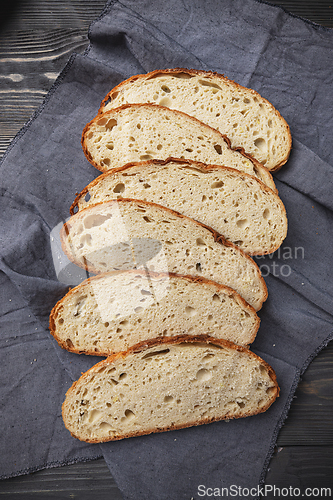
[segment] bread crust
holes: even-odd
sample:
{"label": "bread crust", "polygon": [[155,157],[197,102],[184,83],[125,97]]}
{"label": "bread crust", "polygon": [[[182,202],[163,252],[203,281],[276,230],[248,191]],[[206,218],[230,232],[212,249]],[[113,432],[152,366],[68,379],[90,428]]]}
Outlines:
{"label": "bread crust", "polygon": [[[257,160],[249,154],[241,147],[232,147],[230,139],[225,135],[207,124],[202,122],[193,116],[189,115],[183,111],[171,109],[167,107],[152,103],[139,103],[137,104],[124,104],[109,111],[104,112],[102,116],[108,116],[115,115],[116,113],[129,108],[138,108],[142,107],[157,108],[170,112],[176,115],[179,114],[182,116],[186,117],[187,120],[191,120],[199,126],[207,128],[215,133],[219,134],[220,138],[227,143],[228,148],[241,154],[254,164],[254,169],[258,171],[262,171],[264,176],[266,176],[269,180],[273,188],[277,191],[273,178],[268,169]],[[97,163],[90,155],[86,141],[86,136],[90,127],[102,117],[98,114],[88,123],[87,123],[83,130],[81,138],[81,143],[83,152],[88,161],[98,170],[102,172],[106,172],[109,170]]]}
{"label": "bread crust", "polygon": [[[240,252],[256,269],[263,291],[263,298],[258,311],[262,306],[262,305],[266,300],[268,296],[268,290],[264,278],[263,278],[259,267],[253,259],[241,249],[228,240],[222,235],[210,227],[202,223],[169,208],[156,204],[156,203],[133,199],[124,198],[120,198],[116,200],[111,200],[107,202],[95,204],[73,215],[69,221],[64,223],[60,233],[60,239],[63,251],[69,260],[73,261],[72,255],[68,252],[65,240],[71,226],[71,219],[82,216],[86,210],[90,210],[94,207],[109,204],[133,202],[143,204],[147,206],[153,206],[164,210],[177,217],[188,220],[206,229],[212,234],[214,241],[224,246],[233,248],[236,252]],[[98,270],[90,268],[90,270],[86,264],[76,261],[74,263],[85,270],[90,271],[96,274],[101,274]]]}
{"label": "bread crust", "polygon": [[277,172],[288,160],[291,152],[292,144],[292,138],[289,125],[278,110],[265,98],[255,90],[241,85],[222,74],[212,71],[207,71],[195,69],[191,69],[176,67],[177,68],[158,69],[148,73],[135,75],[121,82],[110,91],[108,93],[102,101],[98,113],[100,115],[104,113],[103,110],[108,101],[111,99],[113,93],[121,92],[122,88],[131,83],[140,79],[142,80],[146,80],[154,78],[158,75],[170,75],[184,73],[190,76],[201,76],[207,78],[217,78],[228,84],[234,85],[236,89],[244,90],[259,98],[267,104],[278,117],[279,119],[283,121],[286,128],[288,138],[289,152],[279,163],[269,170],[271,172]]}
{"label": "bread crust", "polygon": [[[114,271],[97,275],[88,278],[75,287],[70,289],[63,298],[58,301],[52,309],[49,318],[49,329],[50,333],[58,343],[60,347],[70,352],[77,354],[83,354],[97,356],[103,356],[104,353],[92,351],[81,351],[73,346],[69,346],[58,337],[56,333],[56,326],[55,322],[63,303],[67,301],[70,296],[77,292],[77,290],[94,281],[97,280],[101,277],[109,275],[126,274],[130,276],[134,274],[136,275],[147,276],[154,279],[162,279],[168,277],[178,277],[194,283],[209,285],[213,286],[227,295],[234,298],[244,309],[248,310],[251,314],[256,313],[253,307],[249,304],[232,288],[215,282],[206,278],[199,276],[182,275],[173,273],[159,273],[150,271],[149,273],[141,270],[131,269],[133,270],[118,271]],[[251,340],[249,344],[253,342],[260,325],[260,319],[256,314],[256,325]]]}
{"label": "bread crust", "polygon": [[[77,385],[81,384],[92,373],[97,372],[105,367],[110,365],[118,360],[124,360],[129,354],[140,353],[151,347],[160,346],[171,345],[183,343],[204,343],[233,349],[239,352],[243,352],[259,361],[266,369],[270,378],[274,384],[274,394],[272,394],[271,399],[266,405],[255,412],[249,412],[241,416],[230,414],[220,417],[209,417],[194,421],[190,421],[182,425],[167,426],[154,429],[153,428],[146,431],[132,432],[103,440],[101,439],[84,439],[85,442],[93,443],[102,442],[114,441],[132,437],[136,437],[153,433],[165,432],[171,430],[177,430],[223,420],[228,420],[250,416],[265,412],[279,396],[280,390],[277,380],[276,373],[270,365],[257,355],[245,347],[239,346],[226,340],[216,339],[206,335],[198,336],[183,335],[175,337],[164,337],[141,342],[131,347],[126,351],[120,352],[110,356],[96,364],[81,376],[66,393],[66,398],[62,406],[62,411],[64,422],[65,420],[66,400]],[[80,439],[81,438],[70,431],[73,437]]]}

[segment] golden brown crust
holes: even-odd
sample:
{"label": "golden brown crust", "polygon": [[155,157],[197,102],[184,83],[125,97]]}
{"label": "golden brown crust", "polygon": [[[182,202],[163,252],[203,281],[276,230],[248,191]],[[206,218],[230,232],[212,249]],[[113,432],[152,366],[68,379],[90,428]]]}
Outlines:
{"label": "golden brown crust", "polygon": [[[208,230],[212,234],[214,241],[224,246],[233,248],[235,252],[239,252],[257,269],[258,276],[263,288],[264,296],[258,310],[262,307],[263,301],[264,303],[268,296],[268,290],[264,279],[261,274],[260,268],[252,258],[242,250],[212,228],[202,223],[171,209],[152,202],[125,198],[120,198],[116,200],[111,200],[104,203],[98,203],[84,209],[71,217],[63,226],[60,233],[60,239],[63,251],[68,258],[73,262],[73,258],[72,254],[68,252],[66,242],[65,244],[66,233],[69,234],[69,229],[74,218],[80,217],[84,214],[86,210],[92,209],[94,207],[110,204],[125,203],[131,202],[143,204],[147,206],[153,206],[170,213],[170,214],[180,218],[188,220]],[[92,268],[79,262],[74,259],[74,263],[85,270],[98,274],[102,274],[97,270]]]}
{"label": "golden brown crust", "polygon": [[[128,108],[150,107],[160,108],[175,115],[179,114],[196,123],[200,126],[205,128],[206,127],[220,136],[221,140],[225,141],[230,150],[238,152],[251,161],[255,169],[262,169],[274,184],[273,179],[268,169],[257,160],[249,154],[245,152],[244,148],[240,147],[232,147],[230,139],[225,135],[220,132],[209,125],[182,111],[173,109],[153,103],[140,103],[138,104],[124,104],[116,108],[110,110],[103,113],[103,116],[112,116],[118,112]],[[84,127],[81,138],[81,143],[84,154],[89,162],[97,169],[102,172],[107,172],[108,169],[94,161],[89,152],[86,143],[86,135],[93,124],[101,118],[101,114],[99,114]]]}
{"label": "golden brown crust", "polygon": [[[259,361],[266,369],[270,378],[274,384],[275,391],[270,400],[264,407],[260,408],[255,412],[250,412],[241,416],[230,414],[220,417],[211,417],[187,423],[183,425],[167,426],[162,428],[152,429],[146,431],[129,433],[125,435],[121,435],[103,440],[97,439],[89,440],[85,439],[86,442],[94,443],[112,441],[154,433],[180,429],[214,422],[215,421],[226,420],[251,416],[264,412],[269,408],[279,395],[280,389],[277,382],[276,374],[270,365],[257,355],[245,347],[239,346],[229,341],[220,339],[216,339],[206,335],[199,336],[183,335],[175,337],[164,337],[141,342],[131,347],[126,351],[120,352],[110,356],[96,364],[81,376],[66,393],[66,398],[77,385],[82,383],[91,373],[96,372],[113,363],[119,359],[125,359],[129,354],[140,353],[149,348],[162,345],[170,345],[184,343],[205,343],[227,348],[233,349],[239,352],[243,352]],[[63,415],[66,405],[66,399],[62,406]],[[80,437],[71,432],[72,436],[80,439]]]}
{"label": "golden brown crust", "polygon": [[113,93],[121,91],[121,88],[139,79],[145,80],[151,79],[160,74],[163,75],[184,73],[191,76],[203,76],[207,78],[213,77],[214,78],[218,78],[229,84],[233,85],[238,89],[248,91],[268,104],[279,118],[284,122],[288,134],[289,152],[287,156],[278,164],[268,171],[274,172],[278,171],[288,160],[290,155],[292,144],[292,138],[289,125],[278,110],[265,98],[255,90],[241,85],[236,82],[217,72],[183,68],[177,68],[172,68],[157,70],[144,74],[135,75],[121,82],[108,93],[102,101],[98,113],[99,115],[103,113],[103,110],[108,101],[110,100]]}
{"label": "golden brown crust", "polygon": [[150,272],[148,273],[142,270],[131,269],[133,270],[118,271],[114,271],[93,276],[85,280],[75,287],[70,289],[63,298],[56,303],[51,312],[49,318],[49,329],[50,333],[58,343],[60,347],[70,352],[77,354],[83,354],[97,356],[108,356],[108,354],[102,352],[88,351],[82,351],[76,348],[72,345],[68,345],[57,336],[56,331],[56,326],[55,321],[61,309],[63,303],[67,301],[68,297],[76,293],[78,289],[82,288],[91,282],[105,276],[110,275],[126,274],[130,276],[134,274],[143,276],[147,276],[149,273],[149,278],[158,279],[162,279],[166,277],[174,277],[184,279],[191,282],[201,284],[208,286],[213,286],[220,291],[233,298],[245,309],[247,309],[252,315],[254,312],[256,319],[256,323],[252,337],[252,338],[249,344],[253,342],[260,325],[260,319],[256,314],[256,312],[253,307],[249,304],[233,289],[225,285],[220,284],[206,278],[199,276],[183,275],[172,273],[164,273]]}

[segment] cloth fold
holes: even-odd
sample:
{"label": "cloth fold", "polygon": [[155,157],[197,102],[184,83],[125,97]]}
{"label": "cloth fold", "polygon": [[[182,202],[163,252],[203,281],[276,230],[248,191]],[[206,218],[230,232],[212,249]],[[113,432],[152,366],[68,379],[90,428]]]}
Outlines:
{"label": "cloth fold", "polygon": [[[251,489],[263,483],[278,432],[286,416],[300,376],[312,358],[332,337],[332,177],[333,153],[331,104],[333,91],[331,71],[333,32],[290,15],[280,8],[255,0],[192,0],[163,2],[159,0],[108,1],[102,16],[92,24],[89,31],[90,45],[85,54],[73,56],[49,93],[43,105],[15,139],[1,162],[1,204],[2,222],[0,230],[1,327],[0,354],[2,364],[1,403],[1,477],[8,477],[46,467],[90,459],[103,455],[122,492],[125,499],[205,499],[204,488],[237,486]],[[281,396],[266,413],[254,417],[98,445],[83,444],[71,437],[61,422],[61,405],[67,389],[81,373],[100,360],[96,357],[80,356],[61,350],[48,332],[48,316],[52,307],[68,289],[68,284],[58,280],[52,255],[51,231],[67,219],[74,196],[99,174],[84,157],[80,142],[82,129],[96,114],[102,99],[111,88],[131,75],[156,69],[176,66],[217,71],[257,90],[277,107],[290,124],[293,137],[293,150],[289,161],[275,176],[278,189],[286,208],[289,221],[288,235],[279,251],[256,260],[267,282],[269,298],[260,312],[261,324],[253,349],[275,369],[281,389]]]}

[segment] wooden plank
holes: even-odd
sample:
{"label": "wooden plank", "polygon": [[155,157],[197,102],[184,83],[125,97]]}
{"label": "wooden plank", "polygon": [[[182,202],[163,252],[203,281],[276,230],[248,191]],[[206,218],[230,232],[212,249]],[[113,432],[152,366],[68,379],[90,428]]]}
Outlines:
{"label": "wooden plank", "polygon": [[87,28],[78,28],[76,29],[54,29],[46,32],[35,30],[8,32],[6,36],[0,36],[0,149],[0,157],[2,156],[16,134],[40,106],[53,83],[73,52],[82,53],[88,45]]}
{"label": "wooden plank", "polygon": [[84,27],[88,28],[89,24],[99,16],[106,4],[106,0],[91,0],[87,1],[79,0],[73,0],[69,1],[63,0],[48,0],[43,2],[39,0],[22,0],[18,1],[12,0],[12,2],[7,2],[7,17],[1,21],[5,30],[28,30],[41,29],[45,31],[60,27],[65,28]]}
{"label": "wooden plank", "polygon": [[297,496],[304,497],[306,488],[331,488],[331,492],[327,491],[323,491],[318,496],[317,491],[313,491],[313,497],[326,498],[333,496],[333,481],[332,477],[333,465],[333,446],[289,446],[287,447],[280,447],[276,449],[268,470],[265,483],[268,485],[274,485],[280,489],[293,487],[300,489],[300,495],[292,494],[287,495],[280,491],[280,496],[277,490],[269,492],[264,498],[270,499],[282,497],[290,499]]}
{"label": "wooden plank", "polygon": [[122,500],[122,496],[104,460],[100,459],[94,461],[83,463],[74,464],[69,466],[42,470],[35,473],[5,480],[0,482],[0,498],[9,498],[12,500],[41,500],[46,498],[60,500],[67,499],[90,500],[94,498],[101,500]]}
{"label": "wooden plank", "polygon": [[[74,464],[69,466],[41,471],[25,476],[5,480],[0,483],[0,497],[12,500],[36,500],[48,498],[90,500],[94,498],[101,500],[122,500],[122,496],[103,459],[90,462]],[[272,499],[279,497],[289,498],[304,495],[307,488],[317,489],[326,488],[320,497],[314,489],[314,496],[322,498],[332,496],[333,446],[324,447],[308,446],[290,446],[276,448],[267,473],[265,483],[267,489],[264,498]],[[300,488],[300,495],[289,495],[285,493],[292,488]],[[332,488],[329,496],[327,488]],[[269,489],[275,486],[275,491]]]}
{"label": "wooden plank", "polygon": [[333,3],[329,0],[306,1],[292,0],[280,0],[277,2],[268,0],[268,3],[281,6],[287,10],[291,13],[297,16],[302,17],[318,24],[328,27],[333,28]]}
{"label": "wooden plank", "polygon": [[318,354],[304,374],[295,394],[288,417],[278,436],[278,446],[293,445],[333,445],[333,382],[333,341]]}

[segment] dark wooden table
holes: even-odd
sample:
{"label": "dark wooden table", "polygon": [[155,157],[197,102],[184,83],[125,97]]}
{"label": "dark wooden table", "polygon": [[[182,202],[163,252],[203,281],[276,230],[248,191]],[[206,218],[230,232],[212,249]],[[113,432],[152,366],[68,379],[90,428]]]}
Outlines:
{"label": "dark wooden table", "polygon": [[[4,153],[11,140],[38,107],[73,51],[82,53],[88,44],[87,34],[88,26],[102,11],[105,0],[37,0],[1,1],[3,11],[0,16],[0,157]],[[333,488],[333,341],[314,360],[304,375],[295,395],[288,418],[279,435],[276,448],[265,482],[280,489],[293,487],[302,489],[315,488],[313,496],[320,498],[320,488]],[[101,500],[120,500],[122,497],[103,459],[95,461],[46,470],[0,482],[0,499],[73,499],[88,500],[97,498]],[[313,1],[282,0],[268,3],[281,5],[293,13],[328,27],[333,28],[333,1]],[[268,498],[277,498],[272,493]]]}

